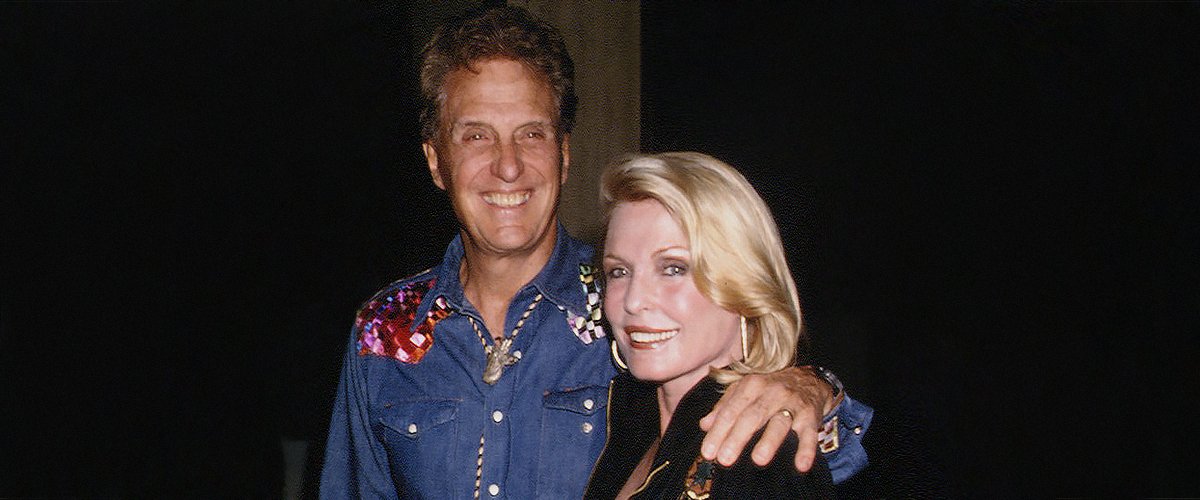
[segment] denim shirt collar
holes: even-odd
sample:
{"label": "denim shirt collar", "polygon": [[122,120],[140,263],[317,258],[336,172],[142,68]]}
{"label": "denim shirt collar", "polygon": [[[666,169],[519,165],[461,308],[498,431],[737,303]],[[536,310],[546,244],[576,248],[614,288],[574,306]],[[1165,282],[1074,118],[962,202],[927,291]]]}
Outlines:
{"label": "denim shirt collar", "polygon": [[[546,299],[561,309],[578,316],[586,315],[587,299],[581,279],[581,265],[591,265],[593,251],[590,246],[571,237],[560,223],[556,227],[557,234],[555,246],[547,263],[537,275],[519,291],[518,296],[532,287]],[[466,308],[467,303],[459,276],[459,272],[464,254],[464,246],[461,234],[455,236],[449,245],[440,264],[433,271],[436,282],[428,294],[429,299],[443,298],[450,309],[462,313]],[[418,317],[426,317],[436,300],[423,300],[417,311]]]}

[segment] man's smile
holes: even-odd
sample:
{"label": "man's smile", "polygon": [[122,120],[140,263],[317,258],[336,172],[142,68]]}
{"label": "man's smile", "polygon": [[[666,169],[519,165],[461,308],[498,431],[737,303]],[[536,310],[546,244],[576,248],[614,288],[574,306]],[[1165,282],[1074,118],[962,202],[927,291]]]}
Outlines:
{"label": "man's smile", "polygon": [[500,193],[496,192],[484,194],[483,199],[487,204],[503,208],[513,208],[524,204],[530,197],[532,191],[526,190],[518,192]]}

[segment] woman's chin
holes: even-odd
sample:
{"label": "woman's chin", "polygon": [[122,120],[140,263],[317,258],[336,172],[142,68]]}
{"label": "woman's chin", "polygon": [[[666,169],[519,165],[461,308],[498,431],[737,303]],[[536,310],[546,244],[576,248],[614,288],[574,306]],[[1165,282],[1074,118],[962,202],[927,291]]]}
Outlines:
{"label": "woman's chin", "polygon": [[650,363],[636,363],[630,365],[630,373],[636,378],[644,382],[655,383],[661,383],[670,379],[669,375],[665,374]]}

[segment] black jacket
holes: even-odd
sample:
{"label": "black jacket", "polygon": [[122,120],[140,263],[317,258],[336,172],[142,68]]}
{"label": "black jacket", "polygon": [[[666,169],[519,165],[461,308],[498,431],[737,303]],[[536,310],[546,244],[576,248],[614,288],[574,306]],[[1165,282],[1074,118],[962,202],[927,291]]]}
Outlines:
{"label": "black jacket", "polygon": [[[708,413],[720,397],[723,386],[710,378],[705,378],[688,392],[680,402],[664,434],[645,483],[633,499],[652,499],[705,498],[702,494],[689,497],[686,490],[691,487],[702,492],[709,476],[710,499],[743,498],[832,498],[834,494],[831,476],[827,464],[819,454],[809,474],[799,474],[792,463],[798,441],[792,433],[780,448],[774,460],[766,468],[755,465],[749,456],[758,435],[747,445],[737,463],[728,468],[704,460],[700,455],[700,447],[704,434],[699,427],[699,420]],[[655,385],[640,382],[626,372],[614,379],[610,387],[608,410],[608,436],[605,448],[590,478],[585,498],[610,499],[615,497],[656,437],[659,429],[659,416]]]}

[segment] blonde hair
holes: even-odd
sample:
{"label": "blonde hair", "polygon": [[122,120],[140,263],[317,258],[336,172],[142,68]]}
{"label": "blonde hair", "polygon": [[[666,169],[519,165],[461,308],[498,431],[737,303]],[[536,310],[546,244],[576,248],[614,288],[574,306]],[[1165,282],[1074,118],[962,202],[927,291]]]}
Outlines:
{"label": "blonde hair", "polygon": [[793,364],[798,343],[802,336],[802,317],[797,290],[788,265],[777,226],[769,208],[741,173],[729,165],[708,155],[694,152],[671,152],[658,154],[638,154],[625,156],[607,166],[602,175],[600,191],[607,222],[616,203],[654,199],[664,206],[688,238],[692,257],[693,280],[699,292],[721,307],[745,317],[749,342],[745,359],[732,363],[728,369],[713,369],[712,376],[722,384],[729,384],[746,374],[774,372]]}

